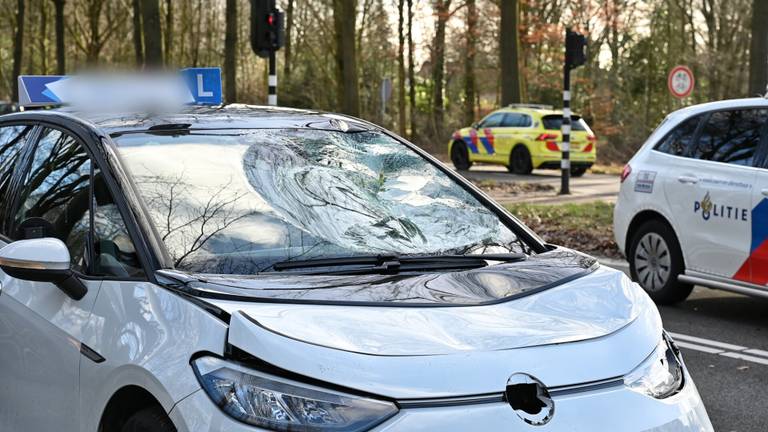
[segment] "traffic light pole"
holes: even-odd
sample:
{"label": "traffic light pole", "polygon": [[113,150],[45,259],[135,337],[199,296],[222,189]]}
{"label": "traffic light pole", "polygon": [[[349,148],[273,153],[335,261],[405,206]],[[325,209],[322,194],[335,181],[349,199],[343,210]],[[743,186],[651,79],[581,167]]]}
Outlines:
{"label": "traffic light pole", "polygon": [[276,51],[272,49],[269,53],[268,88],[268,106],[277,106],[277,83],[276,60]]}
{"label": "traffic light pole", "polygon": [[562,136],[562,145],[561,150],[562,154],[561,165],[561,187],[560,194],[565,195],[570,194],[569,184],[570,180],[570,135],[571,131],[570,84],[570,73],[571,67],[567,60],[564,66],[564,80],[563,103],[563,116],[561,128]]}

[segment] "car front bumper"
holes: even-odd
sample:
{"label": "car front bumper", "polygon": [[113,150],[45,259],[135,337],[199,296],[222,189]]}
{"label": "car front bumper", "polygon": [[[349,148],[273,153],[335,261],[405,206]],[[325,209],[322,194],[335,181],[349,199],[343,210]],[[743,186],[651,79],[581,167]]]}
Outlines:
{"label": "car front bumper", "polygon": [[[597,390],[554,397],[555,411],[551,421],[543,426],[532,426],[524,423],[507,403],[495,403],[442,407],[405,409],[372,431],[377,432],[426,431],[454,432],[479,431],[624,431],[682,432],[686,431],[708,432],[714,430],[693,381],[686,373],[686,385],[680,393],[664,400],[657,400],[637,393],[621,386],[609,389]],[[180,432],[206,431],[213,432],[251,432],[264,430],[243,424],[229,417],[213,404],[201,389],[176,404],[170,414],[172,419]]]}

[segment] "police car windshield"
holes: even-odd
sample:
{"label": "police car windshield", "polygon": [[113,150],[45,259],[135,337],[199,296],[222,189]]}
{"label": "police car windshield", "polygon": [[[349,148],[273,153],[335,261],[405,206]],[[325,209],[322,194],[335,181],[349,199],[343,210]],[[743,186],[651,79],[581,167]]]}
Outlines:
{"label": "police car windshield", "polygon": [[384,134],[369,131],[352,133],[311,129],[250,129],[246,130],[195,130],[174,135],[167,133],[130,133],[115,138],[121,156],[177,269],[198,273],[251,274],[268,269],[276,262],[343,256],[390,254],[450,254],[522,252],[521,244],[509,228],[491,211],[437,168],[404,145]]}

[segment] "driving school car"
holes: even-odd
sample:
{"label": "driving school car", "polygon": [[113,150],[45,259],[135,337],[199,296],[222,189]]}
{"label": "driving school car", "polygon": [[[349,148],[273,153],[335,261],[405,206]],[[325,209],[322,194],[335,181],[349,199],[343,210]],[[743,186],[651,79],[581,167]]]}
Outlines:
{"label": "driving school car", "polygon": [[768,101],[765,97],[714,102],[688,107],[670,114],[626,166],[622,175],[622,184],[614,215],[614,228],[617,244],[626,253],[632,274],[654,300],[663,303],[683,301],[697,285],[755,296],[768,297]]}
{"label": "driving school car", "polygon": [[[476,162],[504,165],[511,172],[518,174],[530,174],[533,169],[560,169],[562,156],[562,111],[554,110],[551,106],[531,104],[514,104],[488,114],[485,118],[469,127],[456,131],[449,142],[448,153],[454,166],[460,170],[467,170]],[[570,152],[571,175],[580,177],[595,163],[597,138],[583,119],[576,114],[572,118]]]}
{"label": "driving school car", "polygon": [[346,116],[302,110],[230,105],[209,107],[191,106],[169,113],[93,113],[70,109],[24,112],[0,117],[0,232],[0,382],[0,431],[459,431],[600,430],[623,431],[712,431],[707,413],[676,346],[663,329],[657,309],[645,293],[621,273],[601,266],[591,257],[546,243],[469,183],[417,147],[375,125]]}

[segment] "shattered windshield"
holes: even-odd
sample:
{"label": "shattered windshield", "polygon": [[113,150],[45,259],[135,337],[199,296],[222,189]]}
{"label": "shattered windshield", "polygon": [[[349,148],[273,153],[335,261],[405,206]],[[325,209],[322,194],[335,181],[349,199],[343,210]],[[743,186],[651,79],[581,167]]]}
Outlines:
{"label": "shattered windshield", "polygon": [[267,270],[276,262],[345,256],[522,252],[522,246],[511,230],[491,211],[436,167],[401,143],[384,134],[370,131],[354,133],[311,129],[191,130],[177,134],[126,134],[115,138],[121,158],[130,172],[154,223],[177,269],[198,273],[249,274]]}

